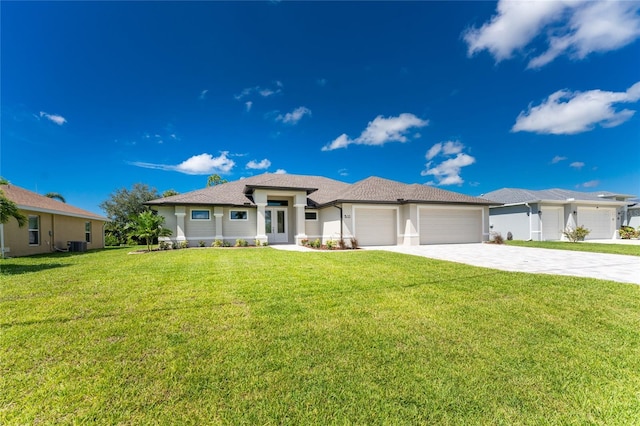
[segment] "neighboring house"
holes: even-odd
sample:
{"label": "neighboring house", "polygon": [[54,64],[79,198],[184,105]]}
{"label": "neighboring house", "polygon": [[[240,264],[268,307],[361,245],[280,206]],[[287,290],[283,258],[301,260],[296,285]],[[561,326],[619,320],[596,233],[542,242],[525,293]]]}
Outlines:
{"label": "neighboring house", "polygon": [[566,239],[562,231],[582,225],[591,231],[585,239],[617,239],[617,230],[625,223],[628,205],[632,204],[627,200],[635,196],[606,192],[582,192],[559,189],[554,189],[535,191],[522,189],[505,188],[482,195],[483,197],[502,204],[490,207],[490,231],[500,233],[505,239],[510,232],[514,239],[541,241]]}
{"label": "neighboring house", "polygon": [[202,241],[209,245],[217,239],[233,243],[237,239],[244,239],[251,243],[255,240],[272,244],[300,244],[302,240],[344,240],[348,245],[353,237],[363,246],[388,245],[406,245],[481,242],[489,238],[488,206],[494,203],[484,199],[465,195],[419,184],[410,185],[376,177],[372,177],[350,184],[322,177],[285,174],[265,174],[147,202],[165,218],[165,226],[172,230],[172,241],[188,241],[192,247]]}
{"label": "neighboring house", "polygon": [[5,197],[14,202],[22,213],[27,219],[27,224],[20,229],[16,220],[12,218],[2,226],[2,241],[0,245],[3,256],[22,256],[52,252],[58,250],[67,250],[70,242],[74,242],[73,248],[83,249],[86,242],[86,249],[104,248],[104,224],[109,220],[104,217],[38,194],[11,184],[12,185],[0,185],[0,189],[4,192]]}
{"label": "neighboring house", "polygon": [[629,206],[627,208],[626,221],[622,224],[638,229],[640,226],[640,200],[636,199],[634,200],[630,200]]}

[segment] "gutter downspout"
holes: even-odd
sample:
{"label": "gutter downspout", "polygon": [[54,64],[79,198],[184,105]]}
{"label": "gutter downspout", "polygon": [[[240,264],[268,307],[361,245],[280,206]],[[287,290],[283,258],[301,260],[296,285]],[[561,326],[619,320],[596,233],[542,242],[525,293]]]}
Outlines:
{"label": "gutter downspout", "polygon": [[529,241],[533,241],[532,236],[532,209],[528,202],[527,202],[525,203],[524,203],[527,208],[528,206],[529,211],[529,215],[528,213],[529,219],[529,228],[530,234]]}

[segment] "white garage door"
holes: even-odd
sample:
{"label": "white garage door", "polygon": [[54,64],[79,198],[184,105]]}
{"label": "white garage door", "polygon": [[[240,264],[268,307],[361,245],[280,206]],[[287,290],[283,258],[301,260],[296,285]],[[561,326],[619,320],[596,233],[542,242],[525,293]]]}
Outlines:
{"label": "white garage door", "polygon": [[477,209],[452,209],[420,208],[420,222],[420,244],[474,243],[482,242],[482,211]]}
{"label": "white garage door", "polygon": [[590,230],[590,232],[585,239],[609,239],[613,238],[615,231],[615,209],[611,208],[578,207],[577,212],[577,224],[585,227]]}
{"label": "white garage door", "polygon": [[355,210],[355,234],[359,244],[363,246],[388,245],[397,245],[397,239],[396,210],[392,209],[359,208]]}
{"label": "white garage door", "polygon": [[541,208],[542,212],[541,218],[542,224],[542,237],[543,241],[551,241],[560,240],[562,236],[563,226],[563,209],[561,208],[544,206]]}

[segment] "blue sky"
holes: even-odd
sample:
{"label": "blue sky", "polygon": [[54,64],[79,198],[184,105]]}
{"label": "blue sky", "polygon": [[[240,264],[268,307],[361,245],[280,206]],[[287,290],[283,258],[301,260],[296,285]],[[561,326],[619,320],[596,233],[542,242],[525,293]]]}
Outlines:
{"label": "blue sky", "polygon": [[475,196],[504,187],[604,190],[640,195],[640,3],[624,1],[528,2],[110,2],[1,2],[0,72],[1,86],[0,175],[29,190],[61,193],[72,204],[101,214],[98,205],[114,191],[141,182],[157,189],[184,192],[205,187],[208,175],[216,173],[230,181],[265,172],[321,175],[351,183],[373,175],[409,183],[423,183]]}

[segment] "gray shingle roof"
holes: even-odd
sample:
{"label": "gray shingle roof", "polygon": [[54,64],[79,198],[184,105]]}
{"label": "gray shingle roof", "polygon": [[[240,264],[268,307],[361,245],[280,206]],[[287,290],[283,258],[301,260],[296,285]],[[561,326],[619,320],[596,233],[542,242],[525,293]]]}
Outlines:
{"label": "gray shingle roof", "polygon": [[534,191],[532,190],[513,188],[503,188],[483,195],[483,198],[489,199],[496,202],[506,204],[516,204],[528,202],[549,201],[567,201],[572,199],[576,201],[587,201],[591,202],[595,201],[604,202],[612,200],[601,197],[602,192],[597,193],[576,191],[560,189],[551,189]]}
{"label": "gray shingle roof", "polygon": [[483,198],[473,197],[425,185],[415,184],[410,185],[399,182],[377,177],[371,177],[355,183],[350,184],[323,177],[285,174],[266,174],[256,176],[178,195],[154,200],[146,203],[152,205],[175,204],[203,204],[236,205],[254,204],[252,197],[253,189],[262,188],[307,190],[308,196],[308,206],[315,207],[325,205],[334,202],[360,202],[383,203],[413,202],[424,203],[457,203],[486,205],[495,204]]}

